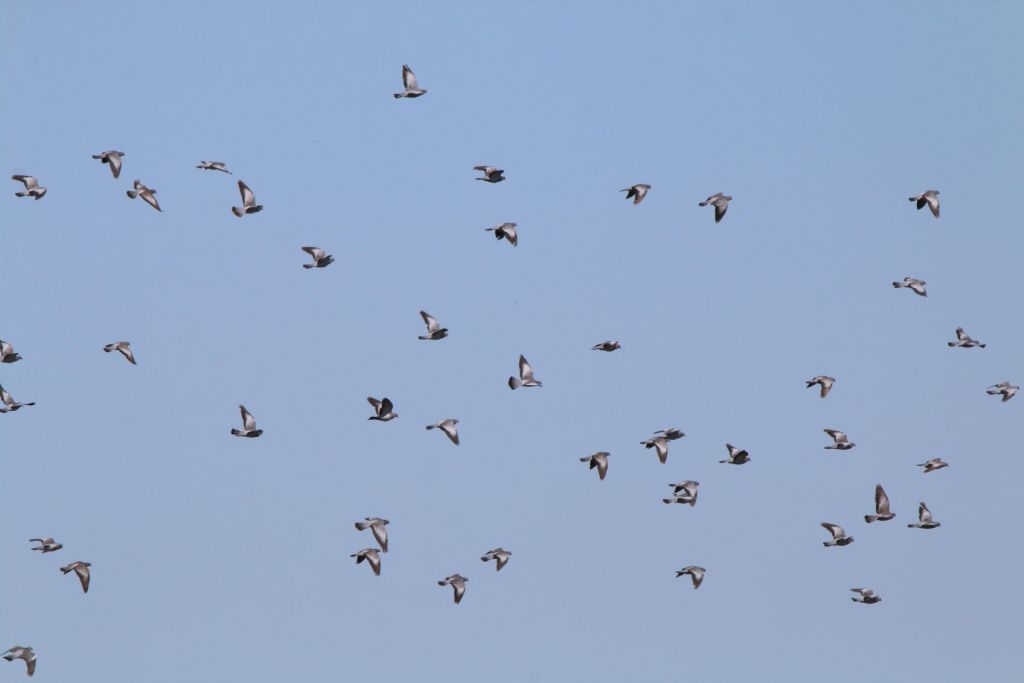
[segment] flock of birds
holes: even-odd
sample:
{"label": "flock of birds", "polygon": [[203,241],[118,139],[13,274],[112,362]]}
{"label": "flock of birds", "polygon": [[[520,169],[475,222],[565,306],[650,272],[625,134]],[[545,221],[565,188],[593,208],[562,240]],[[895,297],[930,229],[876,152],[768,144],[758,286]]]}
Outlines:
{"label": "flock of birds", "polygon": [[[357,531],[370,530],[378,547],[368,547],[351,554],[357,565],[365,561],[375,575],[381,575],[382,555],[388,552],[388,519],[368,517],[355,523]],[[686,436],[680,429],[672,427],[656,431],[640,444],[654,450],[661,464],[667,462],[670,443]],[[674,490],[670,497],[662,499],[665,504],[697,505],[699,482],[688,480],[668,485]],[[520,354],[517,374],[508,378],[509,389],[543,387],[527,359]],[[866,523],[885,522],[895,518],[886,492],[880,484],[875,487],[874,500],[875,513],[863,516]],[[231,206],[232,213],[239,218],[262,210],[250,188],[243,181],[237,180],[242,206]],[[367,397],[373,413],[368,420],[388,422],[398,418],[392,399]],[[256,439],[263,434],[253,415],[244,405],[240,405],[242,428],[231,428],[230,435]],[[37,201],[47,195],[47,188],[31,175],[12,175],[13,180],[22,183],[24,190],[15,193],[17,197],[30,197]],[[412,69],[403,64],[402,75],[404,90],[393,95],[397,99],[422,97],[428,91],[420,87]],[[16,645],[2,654],[6,661],[21,659],[26,663],[28,676],[32,676],[36,667],[36,656],[32,647]],[[427,332],[417,338],[426,341],[439,341],[447,337],[449,331],[427,312],[419,311]],[[854,541],[838,523],[821,522],[830,537],[822,543],[826,547],[845,547]],[[90,589],[90,562],[76,561],[59,568],[63,574],[75,573],[84,594]],[[716,192],[699,203],[700,207],[713,206],[715,223],[722,221],[733,197]],[[92,156],[108,167],[114,179],[120,178],[125,152],[110,150]],[[936,219],[940,216],[939,191],[929,190],[909,198],[919,210],[927,206]],[[610,453],[602,451],[579,458],[604,481],[608,471]],[[334,263],[334,257],[317,246],[302,246],[313,261],[303,264],[304,269],[325,268]],[[135,179],[127,197],[141,199],[154,209],[162,212],[154,190]],[[440,430],[454,445],[459,446],[458,419],[448,418],[426,426],[427,430]],[[461,603],[469,579],[456,573],[438,581],[439,586],[452,586],[455,604]],[[843,431],[829,428],[823,431],[833,440],[824,449],[845,451],[856,446]],[[519,243],[515,222],[486,228],[498,240],[506,239],[514,248]],[[918,522],[906,525],[911,528],[930,530],[940,527],[924,501],[918,505]],[[496,571],[501,571],[510,561],[512,552],[499,547],[487,551],[480,559],[485,562],[494,561]],[[972,339],[962,327],[955,329],[956,340],[947,342],[950,348],[985,348],[986,344]],[[701,586],[707,570],[695,564],[676,570],[676,577],[689,576],[694,590]],[[0,386],[0,413],[14,412],[24,407],[34,406],[35,402],[17,403],[6,389]],[[493,166],[481,165],[473,168],[483,174],[475,179],[494,184],[505,180],[504,170]],[[806,388],[819,387],[822,400],[828,396],[836,382],[835,377],[820,375],[806,381]],[[1009,402],[1020,388],[1004,381],[988,387],[987,393]],[[119,352],[132,366],[137,363],[129,341],[115,341],[103,347],[104,352]],[[32,550],[45,554],[61,550],[64,546],[50,537],[30,539]],[[742,466],[751,460],[749,452],[726,443],[728,458],[718,462]],[[893,288],[908,288],[918,296],[927,297],[925,281],[910,277],[892,283]],[[636,184],[622,190],[634,205],[640,205],[651,189],[649,184]],[[877,604],[882,598],[870,588],[850,588],[856,595],[850,599],[863,604]],[[0,363],[9,364],[22,360],[10,342],[0,340]],[[203,160],[196,166],[200,169],[231,174],[224,162]],[[918,465],[928,474],[949,466],[941,458],[934,458]],[[591,350],[613,352],[621,348],[620,342],[608,340],[594,345]]]}

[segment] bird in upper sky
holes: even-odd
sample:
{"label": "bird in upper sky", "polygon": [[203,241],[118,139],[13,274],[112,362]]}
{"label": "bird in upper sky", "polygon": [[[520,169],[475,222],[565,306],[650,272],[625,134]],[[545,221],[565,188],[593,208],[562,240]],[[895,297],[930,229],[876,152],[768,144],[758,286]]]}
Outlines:
{"label": "bird in upper sky", "polygon": [[491,183],[497,183],[505,180],[505,177],[503,176],[504,170],[491,166],[480,165],[473,168],[475,170],[482,172],[484,176],[476,178],[478,180],[482,180]]}
{"label": "bird in upper sky", "polygon": [[264,430],[257,429],[255,420],[252,414],[248,411],[244,405],[239,405],[240,411],[243,422],[243,430],[232,428],[230,434],[241,437],[254,438],[261,436]]}
{"label": "bird in upper sky", "polygon": [[1019,390],[1019,386],[1013,385],[1007,380],[991,386],[985,391],[988,395],[1002,395],[1001,401],[1005,402],[1014,397]]}
{"label": "bird in upper sky", "polygon": [[876,515],[865,515],[864,519],[866,523],[872,523],[878,521],[889,521],[896,516],[891,512],[889,498],[880,484],[875,486],[875,505]]}
{"label": "bird in upper sky", "polygon": [[114,150],[109,150],[91,156],[93,159],[100,160],[102,164],[108,164],[113,178],[117,179],[120,175],[122,164],[122,158],[126,153]]}
{"label": "bird in upper sky", "polygon": [[881,601],[881,597],[876,594],[872,589],[860,588],[851,588],[850,591],[860,594],[856,597],[851,597],[850,599],[855,602],[865,604],[874,604]]}
{"label": "bird in upper sky", "polygon": [[442,328],[437,320],[432,316],[426,312],[421,310],[420,315],[427,327],[427,334],[417,337],[421,340],[439,340],[448,336],[448,328]]}
{"label": "bird in upper sky", "polygon": [[847,536],[844,530],[841,526],[832,523],[824,522],[820,525],[827,530],[831,535],[833,539],[823,542],[824,547],[845,546],[853,542],[853,537]]}
{"label": "bird in upper sky", "polygon": [[381,563],[380,552],[375,548],[367,548],[349,556],[357,558],[356,564],[367,561],[375,575],[379,576],[381,572]]}
{"label": "bird in upper sky", "polygon": [[490,550],[480,558],[482,561],[487,562],[492,560],[496,560],[496,571],[500,571],[508,562],[512,554],[500,547],[495,549]]}
{"label": "bird in upper sky", "polygon": [[87,562],[77,561],[60,568],[61,572],[65,575],[73,571],[76,574],[80,581],[83,593],[87,593],[89,588],[90,580],[90,570],[91,564]]}
{"label": "bird in upper sky", "polygon": [[951,347],[970,348],[978,347],[985,348],[987,344],[977,341],[969,336],[962,327],[958,327],[955,333],[958,341],[953,342],[947,342],[947,346]]}
{"label": "bird in upper sky", "polygon": [[47,193],[47,188],[39,186],[37,179],[35,177],[26,175],[12,175],[12,180],[20,182],[24,185],[25,191],[19,191],[14,194],[18,197],[32,197],[36,200],[40,199]]}
{"label": "bird in upper sky", "polygon": [[133,353],[130,347],[130,343],[126,341],[118,341],[105,345],[103,348],[104,352],[111,353],[109,352],[117,351],[127,359],[131,364],[136,365]]}
{"label": "bird in upper sky", "polygon": [[605,341],[597,344],[592,347],[592,350],[597,350],[607,352],[611,352],[619,349],[622,347],[618,341]]}
{"label": "bird in upper sky", "polygon": [[247,214],[252,214],[262,210],[264,206],[256,204],[254,193],[251,190],[242,180],[236,181],[242,198],[242,207],[231,206],[231,211],[237,217],[241,217]]}
{"label": "bird in upper sky", "polygon": [[0,413],[14,412],[23,407],[34,406],[35,402],[20,403],[15,401],[9,392],[7,392],[0,384]]}
{"label": "bird in upper sky", "polygon": [[633,198],[634,205],[639,204],[645,197],[648,192],[651,188],[651,186],[646,184],[637,184],[625,189],[619,191],[623,192],[627,192],[626,199]]}
{"label": "bird in upper sky", "polygon": [[51,537],[47,537],[45,538],[37,538],[29,539],[30,542],[35,542],[41,544],[38,546],[32,547],[31,550],[43,553],[55,552],[63,547],[63,545],[57,542]]}
{"label": "bird in upper sky", "polygon": [[824,447],[825,449],[844,450],[848,450],[854,447],[856,444],[849,441],[847,435],[840,431],[826,428],[823,431],[832,438],[834,443]]}
{"label": "bird in upper sky", "polygon": [[805,381],[806,388],[810,388],[816,385],[820,385],[820,397],[825,398],[831,390],[836,380],[833,377],[821,375],[815,377],[810,380]]}
{"label": "bird in upper sky", "polygon": [[893,288],[908,288],[916,294],[923,297],[927,297],[927,293],[925,289],[927,282],[910,277],[906,277],[900,282],[895,281],[891,283]]}
{"label": "bird in upper sky", "polygon": [[404,98],[417,98],[427,93],[427,90],[419,87],[415,74],[408,65],[403,65],[402,72],[402,76],[404,91],[400,93],[393,93],[395,99]]}
{"label": "bird in upper sky", "polygon": [[195,167],[204,170],[210,170],[223,172],[227,174],[232,174],[227,168],[225,162],[215,161],[207,161],[203,160]]}
{"label": "bird in upper sky", "polygon": [[504,238],[514,247],[516,247],[518,242],[517,237],[516,223],[504,223],[495,227],[487,228],[484,230],[494,232],[496,239],[500,240]]}
{"label": "bird in upper sky", "polygon": [[4,653],[3,657],[6,661],[10,662],[16,659],[20,659],[25,662],[27,669],[27,674],[30,678],[34,674],[36,666],[36,656],[32,647],[16,645]]}
{"label": "bird in upper sky", "polygon": [[532,367],[522,354],[519,358],[519,379],[513,376],[509,378],[508,383],[509,387],[514,390],[520,387],[541,387],[542,383],[535,379]]}
{"label": "bird in upper sky", "polygon": [[459,604],[465,592],[465,584],[469,579],[458,574],[454,574],[445,578],[444,580],[438,582],[439,586],[451,585],[454,590],[454,600],[455,604]]}
{"label": "bird in upper sky", "polygon": [[133,190],[126,191],[127,196],[132,199],[138,197],[158,211],[162,212],[156,197],[157,191],[146,186],[136,179],[133,183]]}
{"label": "bird in upper sky", "polygon": [[668,450],[668,440],[663,436],[654,436],[640,443],[648,449],[654,448],[659,460],[663,465],[667,462]]}
{"label": "bird in upper sky", "polygon": [[12,344],[1,339],[0,340],[0,363],[4,363],[7,364],[16,362],[22,359],[21,355],[14,351]]}
{"label": "bird in upper sky", "polygon": [[385,422],[398,418],[398,414],[393,412],[393,403],[389,398],[385,397],[380,400],[367,396],[367,400],[374,409],[375,414],[367,419]]}
{"label": "bird in upper sky", "polygon": [[664,503],[669,504],[673,503],[688,504],[693,508],[697,502],[699,482],[687,480],[687,481],[671,484],[668,485],[674,488],[673,498],[662,499]]}
{"label": "bird in upper sky", "polygon": [[676,571],[676,579],[686,575],[690,575],[692,582],[694,590],[695,589],[699,588],[704,578],[705,572],[704,568],[697,566],[688,566]]}
{"label": "bird in upper sky", "polygon": [[389,525],[389,521],[378,517],[364,517],[364,522],[355,522],[355,528],[360,531],[370,529],[374,537],[377,541],[381,549],[384,553],[388,553],[388,538],[387,525]]}
{"label": "bird in upper sky", "polygon": [[940,458],[932,458],[923,463],[917,464],[916,466],[922,467],[924,473],[929,473],[944,468],[948,467],[948,464]]}
{"label": "bird in upper sky", "polygon": [[301,249],[312,257],[314,262],[303,264],[303,269],[324,268],[335,262],[334,256],[328,254],[322,249],[318,247],[308,246],[303,246]]}
{"label": "bird in upper sky", "polygon": [[456,426],[460,421],[457,419],[449,418],[425,427],[428,431],[436,428],[442,431],[455,445],[459,446],[459,437]]}
{"label": "bird in upper sky", "polygon": [[749,462],[750,458],[749,453],[745,450],[739,449],[727,443],[726,447],[729,454],[728,459],[719,461],[719,463],[728,464],[741,465]]}
{"label": "bird in upper sky", "polygon": [[589,469],[597,468],[600,481],[605,479],[608,468],[608,459],[611,453],[605,452],[598,452],[591,455],[582,457],[579,458],[581,462],[589,463]]}
{"label": "bird in upper sky", "polygon": [[935,218],[939,218],[940,212],[940,203],[939,196],[940,192],[936,190],[929,190],[917,196],[909,197],[909,201],[916,202],[916,207],[920,211],[926,204]]}
{"label": "bird in upper sky", "polygon": [[932,514],[927,507],[924,501],[919,503],[919,521],[916,523],[907,524],[908,528],[933,529],[941,526],[941,523],[934,520]]}
{"label": "bird in upper sky", "polygon": [[715,222],[719,223],[725,215],[732,197],[717,192],[698,204],[702,207],[712,204],[715,208]]}

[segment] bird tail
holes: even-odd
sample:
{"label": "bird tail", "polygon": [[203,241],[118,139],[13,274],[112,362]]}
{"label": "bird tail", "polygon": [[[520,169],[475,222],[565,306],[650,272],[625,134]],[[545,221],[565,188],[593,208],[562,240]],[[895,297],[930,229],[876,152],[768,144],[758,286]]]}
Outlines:
{"label": "bird tail", "polygon": [[306,269],[311,269],[315,267],[315,265],[309,264],[303,264],[303,268]]}
{"label": "bird tail", "polygon": [[873,515],[865,515],[864,518],[866,523],[871,523],[877,521],[878,517]]}
{"label": "bird tail", "polygon": [[892,287],[895,288],[900,288],[905,286],[905,285],[899,282],[892,282]]}
{"label": "bird tail", "polygon": [[671,504],[673,501],[673,499],[662,499],[664,504]]}
{"label": "bird tail", "polygon": [[401,93],[394,93],[393,96],[394,98],[399,99],[405,96]]}
{"label": "bird tail", "polygon": [[236,436],[240,436],[241,435],[241,431],[235,428],[231,428],[231,434]]}
{"label": "bird tail", "polygon": [[27,196],[28,193],[26,192],[20,191],[15,193],[17,197],[23,197]]}
{"label": "bird tail", "polygon": [[950,347],[956,347],[957,345],[956,343],[952,342],[947,342],[947,346]]}
{"label": "bird tail", "polygon": [[355,528],[360,531],[364,530],[370,526],[368,523],[362,522],[356,522],[355,524]]}
{"label": "bird tail", "polygon": [[826,547],[830,547],[835,545],[836,544],[832,541],[826,541],[822,544]]}
{"label": "bird tail", "polygon": [[237,217],[241,217],[244,215],[244,211],[242,209],[233,206],[231,209],[232,213]]}
{"label": "bird tail", "polygon": [[978,345],[981,348],[986,348],[987,344],[986,344],[983,343]]}
{"label": "bird tail", "polygon": [[514,390],[523,385],[520,380],[514,377],[510,376],[508,383],[510,389]]}

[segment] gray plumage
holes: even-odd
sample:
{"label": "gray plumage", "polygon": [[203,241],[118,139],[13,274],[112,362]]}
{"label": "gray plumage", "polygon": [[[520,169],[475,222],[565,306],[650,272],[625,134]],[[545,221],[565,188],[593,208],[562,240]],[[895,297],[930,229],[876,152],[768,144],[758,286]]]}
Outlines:
{"label": "gray plumage", "polygon": [[225,162],[215,161],[207,161],[203,160],[195,167],[204,170],[210,170],[223,172],[227,174],[232,174],[226,167]]}
{"label": "gray plumage", "polygon": [[872,523],[878,521],[889,521],[896,516],[891,512],[889,498],[880,484],[875,486],[875,505],[876,515],[865,515],[864,519],[866,523]]}
{"label": "gray plumage", "polygon": [[742,465],[750,461],[749,453],[745,450],[739,449],[727,443],[726,447],[729,454],[728,459],[719,461],[719,463],[726,464]]}
{"label": "gray plumage", "polygon": [[263,429],[257,429],[255,420],[252,414],[248,411],[244,405],[239,405],[239,407],[243,423],[243,430],[232,428],[230,434],[240,437],[255,438],[262,435]]}
{"label": "gray plumage", "polygon": [[334,262],[334,256],[328,254],[322,249],[318,247],[308,246],[304,246],[300,248],[312,257],[313,263],[302,264],[304,269],[325,268]]}
{"label": "gray plumage", "polygon": [[380,552],[374,548],[367,548],[349,556],[356,558],[356,564],[367,561],[375,575],[379,576],[381,572],[381,563]]}
{"label": "gray plumage", "polygon": [[501,547],[490,550],[484,555],[480,559],[485,562],[496,560],[496,571],[500,571],[508,562],[511,556],[511,552],[505,550]]}
{"label": "gray plumage", "polygon": [[909,197],[909,201],[916,202],[916,206],[918,210],[922,209],[926,204],[935,218],[939,218],[940,214],[940,203],[939,196],[940,192],[936,190],[928,190],[925,192],[916,196]]}
{"label": "gray plumage", "polygon": [[977,341],[969,336],[962,327],[958,327],[955,332],[957,339],[955,342],[947,342],[948,347],[971,348],[977,347],[981,348],[985,348],[987,344]]}
{"label": "gray plumage", "polygon": [[516,247],[518,242],[517,237],[517,223],[503,223],[503,224],[490,228],[484,230],[494,232],[496,239],[500,240],[504,238],[514,247]]}
{"label": "gray plumage", "polygon": [[58,543],[51,537],[44,538],[37,538],[29,539],[29,541],[39,543],[39,545],[30,549],[44,553],[54,552],[63,548],[62,544]]}
{"label": "gray plumage", "polygon": [[820,397],[825,398],[831,390],[836,380],[832,377],[828,376],[817,376],[809,380],[805,381],[806,388],[810,388],[816,385],[820,385]]}
{"label": "gray plumage", "polygon": [[4,652],[3,657],[6,661],[10,662],[16,659],[20,659],[25,662],[27,669],[27,674],[30,678],[34,674],[36,666],[36,656],[32,647],[16,645]]}
{"label": "gray plumage", "polygon": [[519,379],[513,376],[509,377],[508,384],[510,389],[514,390],[520,387],[539,387],[543,386],[541,382],[535,379],[532,367],[522,354],[519,359]]}
{"label": "gray plumage", "polygon": [[927,297],[927,293],[925,288],[926,282],[912,277],[905,277],[902,281],[898,282],[896,281],[892,282],[892,288],[908,288],[916,294],[923,297]]}
{"label": "gray plumage", "polygon": [[91,563],[87,562],[77,561],[60,568],[61,572],[66,575],[72,571],[77,575],[84,593],[88,593],[90,581],[90,571]]}
{"label": "gray plumage", "polygon": [[941,526],[941,523],[934,520],[932,514],[927,507],[924,501],[919,503],[919,522],[908,524],[908,528],[933,529]]}
{"label": "gray plumage", "polygon": [[[1010,384],[1007,380],[991,386],[985,391],[988,395],[1002,395],[1001,401],[1004,402],[1008,401],[1015,396],[1019,390],[1019,386]],[[2,362],[8,362],[6,359]]]}
{"label": "gray plumage", "polygon": [[608,469],[608,459],[611,453],[605,452],[598,452],[591,455],[579,458],[581,462],[589,463],[589,469],[597,468],[600,481],[605,479]]}
{"label": "gray plumage", "polygon": [[417,337],[421,340],[439,340],[448,336],[448,328],[442,328],[437,320],[432,316],[426,312],[421,310],[420,315],[427,328],[427,334]]}
{"label": "gray plumage", "polygon": [[634,205],[639,204],[645,197],[648,192],[651,188],[651,186],[646,184],[637,184],[625,189],[619,191],[623,192],[627,192],[626,199],[633,198]]}
{"label": "gray plumage", "polygon": [[455,604],[459,604],[465,592],[465,584],[469,579],[458,574],[454,574],[445,578],[444,580],[438,581],[438,585],[442,587],[448,585],[452,586],[454,591],[454,600]]}
{"label": "gray plumage", "polygon": [[385,422],[390,421],[398,417],[398,414],[393,412],[393,403],[389,398],[385,397],[380,400],[368,396],[367,400],[374,409],[375,415],[368,418],[368,420],[375,420]]}
{"label": "gray plumage", "polygon": [[0,363],[10,364],[18,361],[22,359],[21,355],[14,351],[12,344],[1,339],[0,340]]}
{"label": "gray plumage", "polygon": [[456,426],[459,422],[458,419],[449,418],[434,424],[425,426],[428,431],[436,428],[443,432],[457,447],[460,444],[459,437]]}
{"label": "gray plumage", "polygon": [[381,549],[384,553],[388,553],[388,534],[386,526],[390,524],[388,520],[376,517],[365,517],[363,522],[355,522],[355,528],[360,531],[370,529],[374,537],[377,541]]}
{"label": "gray plumage", "polygon": [[703,201],[698,204],[702,207],[709,205],[713,205],[715,209],[715,222],[719,223],[725,215],[732,197],[719,193],[715,193]]}
{"label": "gray plumage", "polygon": [[847,536],[844,530],[841,526],[832,523],[824,522],[820,525],[829,532],[832,536],[831,540],[823,542],[824,547],[832,547],[837,546],[842,547],[848,545],[854,541],[853,537]]}
{"label": "gray plumage", "polygon": [[654,448],[660,462],[664,465],[667,461],[668,451],[668,440],[663,436],[654,436],[640,443],[648,449]]}
{"label": "gray plumage", "polygon": [[419,87],[415,74],[408,65],[403,65],[402,72],[402,76],[404,91],[400,93],[393,93],[395,99],[404,98],[417,98],[427,93],[427,90]]}
{"label": "gray plumage", "polygon": [[825,449],[844,450],[848,450],[854,447],[856,444],[849,441],[847,435],[840,431],[826,428],[823,431],[833,439],[833,443],[824,447]]}
{"label": "gray plumage", "polygon": [[122,166],[122,158],[126,153],[115,150],[109,150],[92,156],[93,159],[100,160],[102,164],[108,164],[114,180],[118,178],[120,174]]}
{"label": "gray plumage", "polygon": [[692,578],[693,589],[698,589],[703,581],[706,570],[704,568],[697,566],[688,566],[676,571],[676,578],[688,575]]}
{"label": "gray plumage", "polygon": [[475,179],[482,180],[491,183],[497,183],[505,180],[505,177],[503,176],[504,170],[491,166],[480,165],[482,166],[476,166],[472,169],[482,172],[483,176]]}
{"label": "gray plumage", "polygon": [[12,175],[12,180],[20,182],[24,185],[25,190],[16,192],[14,196],[21,197],[32,197],[36,200],[40,199],[47,193],[47,188],[39,186],[37,179],[35,177],[26,175]]}
{"label": "gray plumage", "polygon": [[593,346],[591,350],[597,350],[607,352],[611,352],[619,349],[622,347],[618,341],[604,341]]}
{"label": "gray plumage", "polygon": [[263,206],[256,203],[255,197],[253,191],[240,179],[237,183],[240,194],[242,198],[242,207],[231,206],[231,211],[237,217],[241,217],[247,214],[252,214],[263,210]]}
{"label": "gray plumage", "polygon": [[677,503],[682,504],[689,504],[692,508],[697,503],[699,482],[688,480],[680,483],[668,484],[674,489],[672,498],[663,499],[663,502],[667,504]]}
{"label": "gray plumage", "polygon": [[929,473],[944,468],[948,467],[948,464],[940,458],[932,458],[925,462],[915,465],[924,468],[923,473]]}
{"label": "gray plumage", "polygon": [[16,411],[23,407],[34,406],[35,402],[20,403],[14,400],[10,393],[5,390],[1,384],[0,386],[0,414],[10,412]]}
{"label": "gray plumage", "polygon": [[104,352],[110,353],[114,351],[118,352],[133,365],[137,364],[128,341],[118,341],[105,345],[103,348]]}
{"label": "gray plumage", "polygon": [[851,600],[858,603],[867,604],[875,604],[881,601],[881,597],[876,594],[873,590],[864,588],[851,588],[850,591],[858,593],[858,597],[851,597]]}
{"label": "gray plumage", "polygon": [[127,196],[132,199],[140,198],[145,202],[158,211],[162,212],[156,197],[157,191],[146,186],[137,179],[133,181],[133,189],[126,192]]}

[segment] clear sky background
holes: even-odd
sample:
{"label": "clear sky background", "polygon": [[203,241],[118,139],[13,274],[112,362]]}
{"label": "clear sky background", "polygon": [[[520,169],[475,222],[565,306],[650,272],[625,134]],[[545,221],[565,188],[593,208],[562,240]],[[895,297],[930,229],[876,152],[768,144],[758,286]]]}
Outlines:
{"label": "clear sky background", "polygon": [[[1022,397],[1003,405],[984,390],[1000,380],[1024,382],[1020,307],[1023,9],[1018,2],[563,3],[5,2],[1,21],[5,174],[33,173],[50,192],[39,202],[13,197],[19,185],[3,180],[0,333],[25,359],[0,368],[2,385],[35,407],[1,416],[0,645],[34,645],[40,681],[672,681],[1019,680],[1022,551],[1013,526],[1023,469],[1019,443]],[[348,556],[374,542],[352,522],[375,514],[390,519],[391,547],[379,579]],[[668,425],[686,431],[663,465],[638,442]],[[669,481],[700,480],[697,508],[662,505]],[[505,382],[525,353],[545,387],[511,392]],[[897,519],[867,527],[876,482],[887,487]],[[266,210],[240,220],[231,215],[242,178]],[[301,245],[323,246],[338,260],[326,270],[303,271]],[[394,100],[407,62],[430,93],[416,100]],[[163,214],[124,196],[134,178],[158,190]],[[368,422],[367,395],[392,397],[399,419]],[[260,440],[233,439],[243,402],[266,432]],[[93,562],[90,594],[57,568],[76,559]],[[443,342],[420,342],[422,308],[452,330]],[[906,200],[930,187],[943,191],[939,221]],[[735,198],[721,225],[697,202],[719,190]],[[119,181],[89,156],[110,148],[127,152]],[[855,543],[824,550],[823,520],[845,525]],[[461,448],[423,426],[449,416],[460,418]],[[846,431],[858,447],[844,454],[824,450],[826,426]],[[932,532],[906,529],[924,499],[943,526]],[[458,571],[471,579],[461,606],[436,581]],[[989,345],[984,351],[946,348],[957,325]],[[577,459],[600,449],[612,452],[605,482]],[[482,229],[508,220],[520,225],[517,250]],[[473,180],[478,163],[504,167],[508,180],[495,186]],[[477,558],[499,544],[514,554],[500,574]],[[877,606],[850,603],[848,588],[869,585],[884,597]],[[727,441],[751,451],[751,464],[719,465]],[[826,401],[802,383],[818,373],[839,379]],[[672,573],[688,563],[708,568],[699,591]],[[928,281],[928,299],[889,286],[906,275]],[[57,554],[31,553],[27,539],[42,534],[65,544]],[[617,191],[636,182],[654,186],[638,207]],[[101,346],[131,340],[138,367]],[[951,467],[925,477],[914,463],[942,456]],[[195,169],[201,159],[225,160],[235,176]],[[21,680],[23,665],[0,662],[0,679]],[[605,338],[623,343],[612,355],[589,350]]]}

